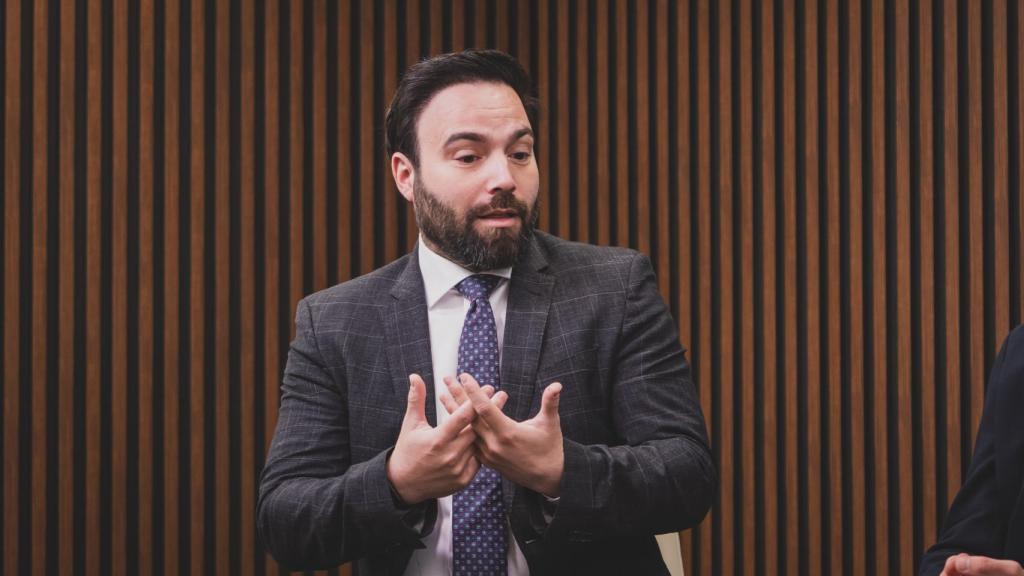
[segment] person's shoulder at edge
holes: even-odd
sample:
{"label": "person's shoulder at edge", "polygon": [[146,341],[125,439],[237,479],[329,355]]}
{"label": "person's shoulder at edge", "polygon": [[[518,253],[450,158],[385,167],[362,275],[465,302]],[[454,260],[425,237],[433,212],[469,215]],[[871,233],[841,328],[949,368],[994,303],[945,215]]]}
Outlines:
{"label": "person's shoulder at edge", "polygon": [[1020,324],[1013,329],[1006,338],[1005,348],[1008,354],[1012,354],[1024,358],[1024,324]]}

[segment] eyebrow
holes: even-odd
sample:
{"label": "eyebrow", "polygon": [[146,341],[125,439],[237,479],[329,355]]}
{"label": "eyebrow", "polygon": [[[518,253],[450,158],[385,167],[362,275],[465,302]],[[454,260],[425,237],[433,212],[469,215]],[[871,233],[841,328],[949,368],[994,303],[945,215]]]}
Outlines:
{"label": "eyebrow", "polygon": [[[443,146],[446,147],[455,142],[461,140],[466,140],[474,142],[485,143],[487,139],[480,133],[466,131],[453,134],[447,138]],[[514,142],[528,135],[532,137],[533,133],[532,128],[522,128],[514,132],[508,142]]]}

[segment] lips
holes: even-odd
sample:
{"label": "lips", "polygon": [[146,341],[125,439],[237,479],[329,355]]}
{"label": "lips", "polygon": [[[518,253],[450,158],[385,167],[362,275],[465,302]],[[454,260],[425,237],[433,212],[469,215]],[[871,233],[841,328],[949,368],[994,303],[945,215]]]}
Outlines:
{"label": "lips", "polygon": [[497,219],[517,217],[520,215],[514,210],[495,210],[479,216],[480,218],[491,219]]}

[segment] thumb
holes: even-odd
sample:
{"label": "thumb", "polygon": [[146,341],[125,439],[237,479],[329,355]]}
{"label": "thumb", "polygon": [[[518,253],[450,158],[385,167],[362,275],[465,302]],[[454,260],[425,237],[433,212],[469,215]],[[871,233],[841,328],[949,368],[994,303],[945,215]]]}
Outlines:
{"label": "thumb", "polygon": [[419,375],[415,374],[411,374],[409,378],[410,382],[407,404],[407,408],[403,423],[403,427],[410,426],[416,426],[426,422],[425,410],[426,388],[425,383]]}
{"label": "thumb", "polygon": [[562,388],[561,383],[555,382],[546,387],[542,396],[540,414],[543,418],[553,420],[557,422],[559,418],[558,412],[560,395]]}

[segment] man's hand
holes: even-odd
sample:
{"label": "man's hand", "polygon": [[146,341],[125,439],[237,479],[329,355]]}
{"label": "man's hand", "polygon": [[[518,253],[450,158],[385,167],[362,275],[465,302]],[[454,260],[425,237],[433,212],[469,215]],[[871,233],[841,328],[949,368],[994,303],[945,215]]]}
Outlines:
{"label": "man's hand", "polygon": [[940,576],[1024,576],[1024,570],[1017,562],[1010,560],[998,560],[982,556],[973,556],[962,553],[948,558],[943,570]]}
{"label": "man's hand", "polygon": [[501,411],[508,397],[504,391],[496,392],[491,400],[488,396],[486,387],[482,388],[470,374],[461,374],[459,383],[450,377],[444,379],[452,398],[441,398],[446,408],[455,415],[470,406],[478,416],[471,426],[476,435],[475,443],[480,462],[494,469],[513,482],[549,497],[558,497],[564,468],[563,442],[558,411],[561,383],[553,383],[544,390],[539,413],[534,418],[520,423],[508,417]]}
{"label": "man's hand", "polygon": [[[432,498],[447,496],[462,489],[471,482],[479,468],[479,462],[475,456],[474,442],[476,434],[470,425],[477,417],[472,405],[467,404],[454,411],[446,422],[436,428],[431,427],[425,415],[426,386],[420,375],[411,374],[407,409],[396,445],[387,463],[387,477],[403,501],[408,504],[416,504]],[[486,391],[480,390],[481,396],[486,397]]]}

